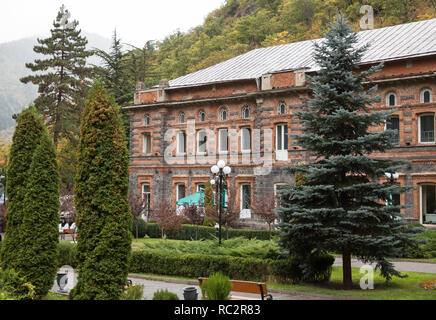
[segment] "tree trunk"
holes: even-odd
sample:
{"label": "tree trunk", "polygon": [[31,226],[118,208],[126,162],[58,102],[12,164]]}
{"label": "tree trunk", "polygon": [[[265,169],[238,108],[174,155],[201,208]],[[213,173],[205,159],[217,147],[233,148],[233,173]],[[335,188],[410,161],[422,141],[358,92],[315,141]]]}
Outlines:
{"label": "tree trunk", "polygon": [[343,271],[343,283],[344,289],[348,290],[352,289],[352,279],[351,258],[351,253],[350,249],[347,247],[343,249],[342,257]]}

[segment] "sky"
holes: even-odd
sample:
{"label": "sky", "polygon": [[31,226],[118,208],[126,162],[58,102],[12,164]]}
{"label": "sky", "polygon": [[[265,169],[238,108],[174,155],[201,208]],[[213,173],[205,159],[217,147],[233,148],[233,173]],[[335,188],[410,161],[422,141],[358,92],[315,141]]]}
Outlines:
{"label": "sky", "polygon": [[208,13],[224,4],[224,0],[102,0],[0,0],[0,43],[16,40],[37,35],[48,35],[61,5],[64,4],[71,14],[71,18],[79,21],[79,28],[83,31],[97,34],[110,39],[115,28],[120,39],[124,42],[140,47],[144,45],[147,40],[161,40],[178,29],[183,32],[202,24]]}

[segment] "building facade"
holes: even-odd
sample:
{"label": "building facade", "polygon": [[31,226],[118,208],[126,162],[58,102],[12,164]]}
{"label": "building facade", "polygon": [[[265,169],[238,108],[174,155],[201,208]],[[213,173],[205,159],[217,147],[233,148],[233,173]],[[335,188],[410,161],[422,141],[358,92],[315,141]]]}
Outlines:
{"label": "building facade", "polygon": [[[197,192],[210,178],[210,167],[220,159],[224,159],[232,168],[229,183],[230,192],[234,192],[237,205],[241,211],[241,218],[253,218],[248,209],[252,200],[262,194],[274,194],[281,184],[294,184],[294,177],[284,171],[283,167],[293,166],[311,160],[310,154],[294,144],[292,136],[301,132],[301,124],[294,114],[311,95],[307,79],[318,70],[312,59],[313,40],[274,47],[258,49],[216,65],[170,81],[161,80],[160,85],[147,90],[140,82],[137,86],[134,105],[127,107],[131,113],[130,178],[131,190],[144,199],[151,208],[160,201],[170,201],[175,205],[176,200]],[[362,70],[380,62],[384,63],[383,69],[372,77],[367,86],[377,85],[381,101],[370,106],[375,110],[394,110],[392,117],[384,126],[375,127],[371,130],[397,129],[394,148],[385,153],[372,155],[379,158],[396,158],[408,160],[409,164],[399,173],[398,184],[415,187],[395,200],[410,206],[402,211],[405,218],[410,221],[424,223],[436,223],[436,145],[435,134],[436,100],[436,19],[368,31],[359,32],[359,44],[369,43],[371,47],[363,58],[361,66]]]}

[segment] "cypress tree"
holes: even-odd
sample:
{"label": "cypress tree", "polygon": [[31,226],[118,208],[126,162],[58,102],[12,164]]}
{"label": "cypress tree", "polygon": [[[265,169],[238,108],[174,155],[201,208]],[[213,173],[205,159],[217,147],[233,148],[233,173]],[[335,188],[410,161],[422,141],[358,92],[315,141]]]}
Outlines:
{"label": "cypress tree", "polygon": [[19,271],[21,275],[25,276],[27,280],[35,286],[35,290],[36,296],[40,298],[45,296],[52,287],[57,270],[57,253],[59,234],[58,230],[59,216],[59,173],[53,141],[47,130],[44,129],[41,141],[34,154],[28,177],[26,193],[24,200],[23,207],[25,213],[21,229],[23,235]]}
{"label": "cypress tree", "polygon": [[381,69],[382,65],[374,66],[365,71],[358,70],[360,61],[368,46],[356,47],[357,35],[352,32],[345,17],[340,16],[332,25],[323,42],[316,44],[314,58],[320,68],[316,76],[309,78],[314,96],[296,116],[304,123],[303,134],[294,137],[297,144],[316,157],[313,163],[288,169],[291,173],[304,178],[304,182],[294,186],[288,186],[281,191],[281,206],[278,210],[282,223],[279,227],[282,231],[281,246],[292,254],[306,257],[314,250],[341,252],[343,259],[343,280],[345,289],[352,287],[351,264],[351,255],[355,256],[367,263],[376,263],[382,274],[388,280],[393,276],[401,276],[385,258],[400,255],[409,239],[409,235],[400,211],[403,207],[396,205],[385,205],[391,194],[399,194],[409,189],[383,182],[385,173],[391,173],[401,169],[405,162],[373,157],[372,153],[385,151],[392,148],[393,130],[372,132],[369,128],[382,125],[393,111],[370,111],[369,106],[380,99],[375,96],[376,87],[366,89],[364,83],[373,74]]}
{"label": "cypress tree", "polygon": [[128,268],[128,261],[131,249],[131,241],[132,217],[130,211],[128,197],[128,151],[125,143],[119,108],[112,98],[108,96],[100,80],[97,80],[91,89],[84,109],[80,131],[79,151],[75,190],[75,204],[77,211],[78,243],[77,247],[78,255],[78,283],[71,293],[72,299],[85,300],[110,300],[119,299],[127,282]]}
{"label": "cypress tree", "polygon": [[7,223],[7,228],[4,241],[2,242],[1,253],[1,257],[2,269],[14,269],[19,270],[21,254],[20,250],[22,243],[26,236],[21,230],[24,217],[27,212],[24,207],[24,200],[28,186],[27,182],[29,175],[29,171],[32,161],[34,153],[40,142],[41,136],[45,129],[43,121],[36,111],[35,107],[31,106],[20,113],[16,120],[17,123],[14,134],[10,154],[10,160],[8,165],[6,189],[8,198],[6,219]]}

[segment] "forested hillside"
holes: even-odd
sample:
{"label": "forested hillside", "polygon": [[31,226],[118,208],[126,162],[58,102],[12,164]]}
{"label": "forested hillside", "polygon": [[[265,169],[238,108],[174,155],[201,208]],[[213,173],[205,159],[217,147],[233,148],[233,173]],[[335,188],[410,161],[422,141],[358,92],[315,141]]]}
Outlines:
{"label": "forested hillside", "polygon": [[227,0],[223,6],[208,15],[203,25],[194,28],[187,33],[175,32],[157,43],[149,42],[145,48],[143,56],[147,58],[147,64],[142,76],[147,86],[154,84],[161,78],[171,79],[204,68],[258,47],[275,45],[316,38],[322,36],[325,27],[337,12],[346,12],[351,22],[357,31],[361,17],[359,13],[361,5],[368,4],[373,6],[375,15],[375,28],[434,18],[436,17],[436,0],[372,0],[364,1],[342,0]]}
{"label": "forested hillside", "polygon": [[[8,128],[14,125],[15,121],[12,119],[12,115],[19,112],[36,98],[37,94],[37,87],[31,84],[22,84],[19,79],[24,76],[29,75],[30,71],[25,67],[25,63],[33,62],[37,58],[37,54],[33,52],[34,45],[37,44],[36,37],[32,37],[6,43],[0,44],[0,131]],[[96,47],[107,51],[110,45],[110,40],[94,34],[85,33],[89,43],[87,47],[92,48]],[[90,63],[98,63],[101,61],[95,57],[89,60]]]}

